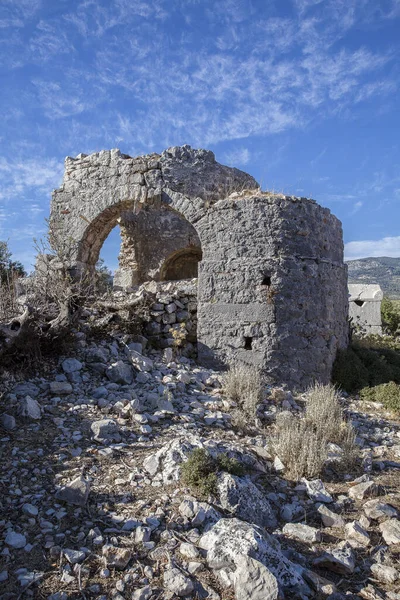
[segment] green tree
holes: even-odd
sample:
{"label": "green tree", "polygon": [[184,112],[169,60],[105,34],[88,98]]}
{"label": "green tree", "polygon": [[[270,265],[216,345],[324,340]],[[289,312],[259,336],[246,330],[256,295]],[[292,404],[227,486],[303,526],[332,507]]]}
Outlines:
{"label": "green tree", "polygon": [[399,302],[393,301],[386,297],[384,297],[381,304],[381,313],[384,325],[391,334],[395,334],[398,330],[400,325],[400,311]]}
{"label": "green tree", "polygon": [[12,260],[12,254],[8,246],[8,242],[4,241],[0,241],[0,282],[3,284],[10,283],[19,277],[23,277],[27,274],[21,262]]}

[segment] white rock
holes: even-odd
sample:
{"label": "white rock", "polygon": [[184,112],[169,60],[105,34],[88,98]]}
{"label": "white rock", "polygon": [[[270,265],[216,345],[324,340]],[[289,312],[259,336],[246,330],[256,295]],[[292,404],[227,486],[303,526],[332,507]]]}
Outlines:
{"label": "white rock", "polygon": [[323,504],[317,505],[317,511],[319,514],[323,524],[325,527],[340,528],[345,527],[345,522],[343,518],[338,514],[334,512],[327,507]]}
{"label": "white rock", "polygon": [[320,479],[312,480],[310,481],[304,478],[301,480],[305,483],[308,496],[315,502],[330,503],[334,500],[332,497],[326,490],[323,483]]}
{"label": "white rock", "polygon": [[279,592],[277,579],[271,572],[271,571],[260,562],[248,556],[242,556],[238,562],[238,567],[234,574],[234,582],[235,596],[236,600],[277,600]]}
{"label": "white rock", "polygon": [[308,543],[312,543],[321,541],[321,532],[317,529],[308,525],[299,523],[287,523],[283,528],[283,533],[289,537],[294,539]]}
{"label": "white rock", "polygon": [[371,567],[371,573],[373,574],[374,578],[383,583],[389,584],[393,584],[399,579],[400,575],[399,571],[397,571],[394,567],[380,564],[373,564]]}
{"label": "white rock", "polygon": [[183,574],[178,568],[174,567],[170,567],[165,570],[163,575],[163,579],[164,587],[169,591],[175,594],[180,597],[183,597],[188,595],[192,592],[194,588],[192,580],[188,577]]}
{"label": "white rock", "polygon": [[329,549],[325,552],[321,556],[314,560],[314,565],[323,567],[336,573],[346,575],[353,574],[355,567],[355,559],[354,554],[350,546],[345,544],[338,547]]}
{"label": "white rock", "polygon": [[379,489],[377,485],[372,481],[365,481],[367,482],[362,482],[350,488],[348,493],[349,497],[355,500],[362,500],[369,497],[376,497],[379,493]]}
{"label": "white rock", "polygon": [[355,547],[361,546],[362,547],[367,547],[370,543],[370,538],[368,534],[358,521],[352,521],[354,522],[347,523],[345,527],[346,534],[347,538],[350,538],[349,541],[352,546]]}
{"label": "white rock", "polygon": [[397,519],[390,519],[382,523],[380,523],[379,528],[385,541],[388,545],[399,544],[400,542],[400,521]]}
{"label": "white rock", "polygon": [[299,598],[303,595],[310,595],[310,590],[301,575],[301,569],[285,557],[281,551],[279,542],[259,527],[247,523],[235,518],[228,519],[222,518],[206,533],[199,539],[199,547],[207,551],[207,563],[216,573],[218,577],[228,578],[228,584],[234,585],[233,570],[239,566],[243,556],[249,556],[260,562],[269,569],[276,578],[280,588],[286,598]]}
{"label": "white rock", "polygon": [[150,586],[145,586],[145,587],[135,590],[132,595],[132,600],[149,600],[152,594],[152,590]]}
{"label": "white rock", "polygon": [[376,520],[385,518],[385,519],[397,517],[397,510],[392,506],[383,502],[379,499],[373,499],[368,501],[363,505],[363,509],[365,513],[368,518]]}
{"label": "white rock", "polygon": [[193,544],[184,542],[180,544],[179,550],[180,554],[186,558],[192,559],[197,558],[201,555],[200,554],[198,550]]}
{"label": "white rock", "polygon": [[228,473],[223,472],[218,475],[217,488],[218,490],[219,502],[223,509],[228,511],[235,516],[247,521],[263,527],[275,528],[277,523],[276,518],[268,501],[265,496],[255,485],[250,479],[234,476]]}
{"label": "white rock", "polygon": [[64,486],[56,492],[55,496],[57,500],[63,501],[69,504],[80,506],[85,506],[89,495],[90,487],[90,483],[81,476],[80,476]]}
{"label": "white rock", "polygon": [[38,508],[31,504],[27,503],[23,505],[22,510],[23,513],[29,516],[34,517],[38,515]]}

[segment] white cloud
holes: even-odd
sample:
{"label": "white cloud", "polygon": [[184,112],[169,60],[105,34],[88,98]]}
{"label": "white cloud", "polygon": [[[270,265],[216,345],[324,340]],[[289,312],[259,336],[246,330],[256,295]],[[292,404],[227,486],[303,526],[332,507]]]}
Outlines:
{"label": "white cloud", "polygon": [[385,237],[379,240],[369,240],[349,242],[345,244],[345,260],[351,260],[369,257],[400,257],[400,236],[396,236],[394,237]]}
{"label": "white cloud", "polygon": [[358,201],[353,204],[353,208],[351,212],[350,211],[350,216],[354,215],[362,208],[363,204],[363,202],[362,201]]}
{"label": "white cloud", "polygon": [[[60,184],[63,172],[63,164],[58,160],[45,158],[41,159],[13,159],[0,157],[0,199],[5,201],[27,195],[28,191],[37,191],[49,194],[51,190]],[[38,204],[32,204],[33,209]]]}
{"label": "white cloud", "polygon": [[251,158],[251,152],[246,148],[238,148],[229,152],[225,153],[223,159],[226,164],[230,166],[238,166],[245,165],[249,163]]}

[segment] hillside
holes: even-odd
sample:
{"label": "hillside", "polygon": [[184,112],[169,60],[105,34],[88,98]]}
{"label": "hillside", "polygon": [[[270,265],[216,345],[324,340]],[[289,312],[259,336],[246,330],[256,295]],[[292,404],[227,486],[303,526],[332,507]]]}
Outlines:
{"label": "hillside", "polygon": [[349,283],[379,283],[386,296],[393,298],[400,298],[400,258],[380,257],[366,258],[355,260],[347,261],[348,267],[348,275]]}

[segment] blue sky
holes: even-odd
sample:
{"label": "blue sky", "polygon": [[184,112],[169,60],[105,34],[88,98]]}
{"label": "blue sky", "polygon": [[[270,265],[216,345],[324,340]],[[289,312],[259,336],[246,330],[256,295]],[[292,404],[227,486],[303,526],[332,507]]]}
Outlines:
{"label": "blue sky", "polygon": [[[374,256],[400,256],[400,60],[400,0],[0,0],[0,239],[8,239],[14,255],[30,269],[34,254],[31,238],[44,236],[51,191],[61,183],[64,156],[118,147],[132,156],[186,143],[214,150],[218,161],[249,171],[267,190],[312,197],[332,210],[343,222],[347,258]],[[115,267],[119,240],[114,232],[104,246],[103,255],[110,266]]]}

